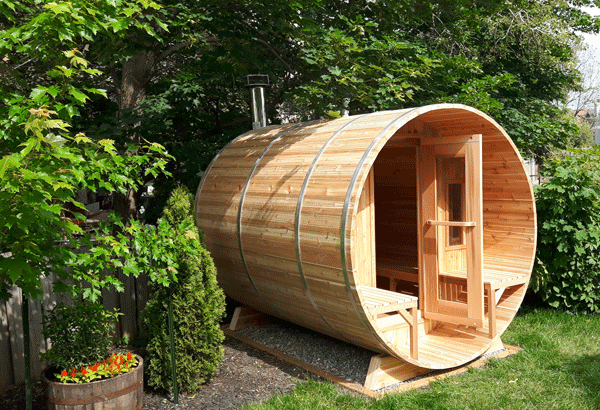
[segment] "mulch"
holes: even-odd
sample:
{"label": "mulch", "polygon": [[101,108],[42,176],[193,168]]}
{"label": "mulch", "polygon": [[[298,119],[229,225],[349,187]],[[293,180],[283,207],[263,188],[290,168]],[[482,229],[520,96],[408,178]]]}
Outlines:
{"label": "mulch", "polygon": [[153,410],[176,409],[180,408],[214,410],[237,409],[249,404],[262,402],[277,394],[290,392],[295,386],[297,382],[311,377],[307,372],[258,349],[252,347],[230,337],[226,337],[224,344],[224,359],[219,368],[216,376],[196,393],[180,395],[177,407],[163,395],[146,391],[143,410]]}
{"label": "mulch", "polygon": [[[217,375],[197,392],[188,394],[180,392],[178,405],[174,404],[170,396],[161,392],[155,392],[146,385],[144,389],[145,395],[143,410],[191,409],[214,410],[239,409],[247,404],[259,403],[277,394],[290,392],[298,382],[315,376],[310,375],[304,370],[230,337],[226,337],[224,344],[224,359],[218,370]],[[0,392],[0,410],[23,410],[25,406],[25,392],[24,385],[20,385]],[[33,409],[46,409],[45,397],[41,382],[34,382],[33,387]]]}

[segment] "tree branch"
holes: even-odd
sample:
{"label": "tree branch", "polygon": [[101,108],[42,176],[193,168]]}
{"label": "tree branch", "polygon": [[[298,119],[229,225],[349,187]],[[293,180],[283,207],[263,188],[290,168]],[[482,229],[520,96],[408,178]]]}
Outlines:
{"label": "tree branch", "polygon": [[158,54],[156,58],[155,64],[160,62],[166,58],[182,49],[191,45],[193,43],[190,41],[185,41],[187,42],[176,43],[170,46],[166,49]]}
{"label": "tree branch", "polygon": [[266,46],[269,50],[279,61],[283,63],[285,67],[290,71],[288,72],[293,72],[295,71],[287,61],[283,59],[280,55],[270,43],[266,41],[259,38],[256,38],[257,41]]}

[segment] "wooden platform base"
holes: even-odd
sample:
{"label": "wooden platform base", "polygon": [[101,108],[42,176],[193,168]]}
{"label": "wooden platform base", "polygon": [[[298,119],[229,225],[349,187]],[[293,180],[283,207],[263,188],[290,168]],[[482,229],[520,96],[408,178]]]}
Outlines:
{"label": "wooden platform base", "polygon": [[[460,374],[466,371],[470,368],[476,368],[484,366],[487,361],[487,357],[478,359],[474,361],[458,367],[451,369],[436,371],[415,366],[403,361],[387,355],[377,355],[372,357],[365,382],[364,387],[370,390],[376,391],[390,387],[400,383],[426,375],[426,377],[399,386],[391,391],[405,390],[409,390],[427,385],[431,380],[444,378],[448,376]],[[496,352],[493,357],[501,358],[506,357],[519,351],[521,349],[511,346],[506,346],[499,339],[487,350],[491,353]]]}
{"label": "wooden platform base", "polygon": [[241,330],[248,327],[270,323],[271,321],[271,316],[247,306],[240,306],[235,309],[231,322],[229,326],[229,330],[234,331]]}
{"label": "wooden platform base", "polygon": [[270,322],[270,316],[246,307],[236,308],[231,324],[222,327],[225,334],[292,364],[320,377],[324,378],[351,390],[373,398],[380,398],[387,393],[411,390],[428,385],[431,381],[438,380],[466,372],[470,368],[476,368],[483,367],[487,362],[488,357],[503,358],[519,352],[521,348],[505,345],[498,339],[488,350],[492,355],[480,358],[457,368],[434,371],[412,365],[404,361],[383,354],[372,356],[364,385],[351,382],[310,364],[283,353],[275,349],[255,341],[235,331],[257,324],[265,324]]}

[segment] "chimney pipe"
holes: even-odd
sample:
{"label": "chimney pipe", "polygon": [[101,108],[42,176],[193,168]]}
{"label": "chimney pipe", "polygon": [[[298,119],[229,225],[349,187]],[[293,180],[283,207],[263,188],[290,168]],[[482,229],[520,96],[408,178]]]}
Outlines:
{"label": "chimney pipe", "polygon": [[269,79],[268,75],[256,74],[246,76],[247,82],[246,87],[250,89],[252,116],[252,128],[255,129],[261,128],[266,126],[266,117],[265,100],[264,89],[269,86]]}

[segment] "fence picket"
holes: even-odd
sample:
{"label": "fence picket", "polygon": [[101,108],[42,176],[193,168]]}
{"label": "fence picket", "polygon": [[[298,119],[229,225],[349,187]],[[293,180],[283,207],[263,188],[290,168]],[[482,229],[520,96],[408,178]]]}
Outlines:
{"label": "fence picket", "polygon": [[12,361],[10,338],[7,311],[6,302],[0,301],[0,389],[9,385],[14,384],[13,366]]}
{"label": "fence picket", "polygon": [[[22,383],[25,377],[22,317],[22,294],[19,288],[11,288],[11,298],[5,302],[0,302],[0,389],[6,388],[12,385]],[[124,314],[115,326],[116,333],[114,337],[118,339],[126,335],[130,338],[140,337],[141,319],[139,314],[147,303],[149,293],[147,280],[124,277],[122,279],[126,285],[125,292],[118,294],[114,291],[102,290],[102,301],[106,309],[119,309]],[[59,302],[69,305],[73,302],[70,295],[53,293],[52,283],[55,278],[54,274],[50,274],[42,280],[42,287],[44,294],[42,301],[30,301],[30,325],[31,347],[32,377],[38,380],[46,364],[40,360],[39,353],[50,347],[49,342],[44,339],[42,332],[42,315],[53,308]]]}

